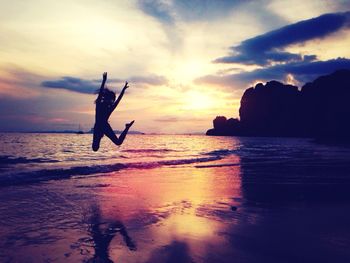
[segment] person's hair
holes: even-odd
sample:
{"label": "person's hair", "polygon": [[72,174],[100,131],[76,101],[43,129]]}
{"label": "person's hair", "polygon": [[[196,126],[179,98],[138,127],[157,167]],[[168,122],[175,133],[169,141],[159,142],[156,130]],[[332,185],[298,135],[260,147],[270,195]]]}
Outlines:
{"label": "person's hair", "polygon": [[[104,88],[101,95],[102,96],[101,98],[101,102],[109,101],[109,103],[114,103],[115,99],[116,99],[116,95],[115,92],[114,92],[107,88]],[[97,101],[98,100],[95,100],[95,104]]]}

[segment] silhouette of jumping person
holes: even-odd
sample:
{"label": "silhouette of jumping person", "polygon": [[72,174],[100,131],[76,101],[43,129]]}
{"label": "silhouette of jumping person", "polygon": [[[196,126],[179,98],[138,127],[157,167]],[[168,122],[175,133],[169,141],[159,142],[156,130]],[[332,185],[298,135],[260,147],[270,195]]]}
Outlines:
{"label": "silhouette of jumping person", "polygon": [[104,87],[107,79],[107,72],[104,72],[103,75],[103,81],[102,81],[98,96],[95,102],[96,106],[95,121],[93,139],[92,147],[93,151],[97,151],[100,146],[100,141],[105,134],[112,142],[118,146],[122,144],[130,127],[133,125],[134,121],[126,124],[123,132],[121,133],[119,139],[115,134],[113,130],[108,122],[110,116],[117,106],[122,98],[126,89],[129,87],[127,81],[116,101],[115,99],[116,97],[114,92]]}

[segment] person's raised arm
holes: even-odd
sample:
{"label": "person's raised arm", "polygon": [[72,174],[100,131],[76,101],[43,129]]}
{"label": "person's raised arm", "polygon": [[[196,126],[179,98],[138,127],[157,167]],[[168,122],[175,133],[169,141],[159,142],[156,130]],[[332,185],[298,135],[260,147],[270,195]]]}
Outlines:
{"label": "person's raised arm", "polygon": [[104,88],[107,78],[107,72],[104,72],[103,74],[103,78],[99,92],[99,94],[97,100],[100,100],[101,99]]}
{"label": "person's raised arm", "polygon": [[129,82],[125,82],[125,84],[122,90],[114,104],[112,108],[112,111],[115,109],[121,100],[124,94],[126,89],[129,88],[128,83]]}

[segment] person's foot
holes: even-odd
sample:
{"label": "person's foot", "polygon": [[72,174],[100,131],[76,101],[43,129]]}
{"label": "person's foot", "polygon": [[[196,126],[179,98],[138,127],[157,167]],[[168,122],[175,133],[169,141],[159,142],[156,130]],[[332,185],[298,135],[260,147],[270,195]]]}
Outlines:
{"label": "person's foot", "polygon": [[129,129],[133,124],[135,121],[133,120],[132,122],[125,124],[125,127]]}

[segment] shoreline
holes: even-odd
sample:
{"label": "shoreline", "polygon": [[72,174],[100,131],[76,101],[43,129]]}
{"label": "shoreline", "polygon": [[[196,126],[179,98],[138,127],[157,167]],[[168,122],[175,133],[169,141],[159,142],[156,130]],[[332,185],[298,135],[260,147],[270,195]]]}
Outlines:
{"label": "shoreline", "polygon": [[[7,222],[6,217],[15,219],[12,225],[4,224],[0,227],[4,236],[1,246],[4,250],[8,259],[33,261],[55,260],[69,262],[77,262],[109,258],[115,262],[165,262],[174,257],[175,250],[181,262],[210,262],[214,259],[229,263],[233,257],[242,262],[260,262],[265,259],[271,262],[279,262],[283,258],[294,262],[302,260],[323,262],[325,258],[341,259],[350,258],[349,250],[333,243],[334,237],[347,243],[350,238],[346,231],[350,217],[349,202],[340,203],[336,200],[325,203],[306,199],[292,202],[277,202],[272,199],[263,200],[258,196],[247,195],[248,186],[240,181],[240,166],[222,167],[209,167],[204,169],[183,166],[179,167],[162,167],[151,169],[124,170],[102,175],[47,182],[32,185],[4,188],[0,195],[2,200],[7,200],[6,206],[16,208],[12,211],[2,207],[1,223]],[[95,249],[103,240],[98,238],[96,231],[102,235],[113,236],[104,252]],[[342,220],[333,225],[329,225],[331,219],[342,215]],[[295,253],[296,250],[303,250],[309,246],[309,252]],[[307,225],[314,221],[312,229]],[[249,189],[253,194],[258,190]],[[292,226],[299,228],[296,233]]]}

